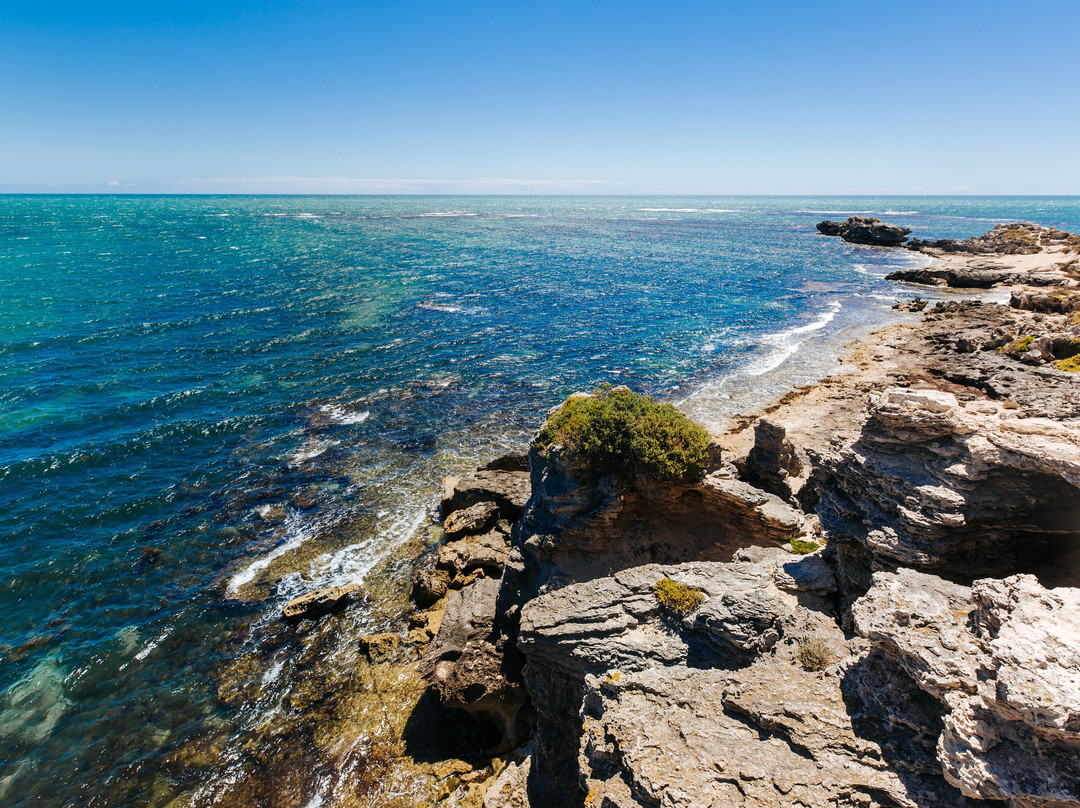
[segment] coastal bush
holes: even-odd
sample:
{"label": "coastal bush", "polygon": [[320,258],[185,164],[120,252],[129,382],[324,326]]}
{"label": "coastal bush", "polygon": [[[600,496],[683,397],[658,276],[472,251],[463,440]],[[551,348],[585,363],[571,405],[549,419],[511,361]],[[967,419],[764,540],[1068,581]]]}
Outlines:
{"label": "coastal bush", "polygon": [[818,639],[813,639],[800,643],[796,656],[800,664],[805,670],[813,672],[825,670],[833,660],[833,656],[824,642]]}
{"label": "coastal bush", "polygon": [[536,439],[537,446],[546,453],[555,445],[561,446],[570,462],[599,476],[613,474],[624,482],[632,482],[640,475],[674,481],[691,481],[701,477],[707,467],[709,439],[708,433],[672,406],[622,388],[605,387],[592,396],[571,398],[549,417]]}
{"label": "coastal bush", "polygon": [[816,551],[820,546],[816,541],[808,539],[804,539],[796,537],[791,537],[790,544],[794,553],[801,554],[807,554]]}
{"label": "coastal bush", "polygon": [[663,578],[652,587],[653,594],[661,607],[680,616],[688,615],[699,607],[704,601],[704,595],[699,589],[685,585],[668,578]]}

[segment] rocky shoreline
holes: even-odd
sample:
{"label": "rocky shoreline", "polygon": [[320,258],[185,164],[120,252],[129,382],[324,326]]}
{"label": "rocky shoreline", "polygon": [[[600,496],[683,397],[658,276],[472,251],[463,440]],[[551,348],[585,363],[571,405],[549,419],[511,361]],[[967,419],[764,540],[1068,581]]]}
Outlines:
{"label": "rocky shoreline", "polygon": [[[1080,282],[1076,236],[1027,224],[1001,226],[970,242],[913,242],[937,262],[894,279],[914,283],[1002,290],[1009,305],[966,300],[912,307],[912,321],[883,329],[851,349],[840,372],[733,423],[713,440],[708,471],[699,482],[624,484],[609,476],[583,473],[556,450],[503,457],[465,477],[446,479],[441,511],[445,536],[433,564],[416,572],[411,633],[362,638],[371,660],[420,657],[417,669],[442,706],[470,713],[493,729],[487,758],[458,768],[436,795],[413,804],[508,806],[1040,806],[1080,805],[1080,476]],[[700,593],[691,611],[672,610],[656,592],[662,579]],[[880,239],[896,234],[871,222],[854,222]]]}

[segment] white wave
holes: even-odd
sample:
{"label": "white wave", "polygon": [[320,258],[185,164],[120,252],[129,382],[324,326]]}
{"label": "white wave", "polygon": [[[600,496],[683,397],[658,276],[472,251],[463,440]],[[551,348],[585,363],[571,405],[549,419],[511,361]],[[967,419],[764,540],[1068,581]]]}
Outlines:
{"label": "white wave", "polygon": [[751,376],[759,376],[776,369],[795,353],[804,342],[796,337],[825,328],[835,317],[843,305],[838,301],[832,301],[827,311],[823,312],[819,317],[807,324],[790,328],[782,331],[764,335],[761,339],[762,344],[775,346],[774,350],[768,355],[753,361],[744,369],[743,374]]}
{"label": "white wave", "polygon": [[429,212],[417,214],[417,218],[432,218],[455,217],[469,218],[473,217],[477,217],[481,214],[475,212],[455,211],[439,211],[435,212]]}
{"label": "white wave", "polygon": [[308,532],[295,516],[290,516],[286,521],[287,540],[267,554],[253,561],[246,567],[231,578],[227,586],[227,590],[230,594],[234,594],[243,586],[251,582],[259,572],[265,569],[276,560],[301,546],[309,536]]}
{"label": "white wave", "polygon": [[468,315],[480,314],[486,312],[488,308],[481,306],[464,306],[452,303],[444,303],[428,301],[424,301],[416,304],[417,308],[431,311],[435,311],[449,313],[460,313]]}
{"label": "white wave", "polygon": [[639,208],[638,212],[672,212],[695,213],[725,213],[742,212],[736,209],[699,208],[668,208],[661,207],[657,208]]}
{"label": "white wave", "polygon": [[336,423],[346,425],[360,424],[366,421],[370,416],[370,411],[359,411],[361,412],[347,410],[343,405],[327,404],[319,407],[320,411],[327,415],[330,420]]}
{"label": "white wave", "polygon": [[272,665],[268,668],[261,679],[261,687],[264,688],[272,684],[279,678],[284,666],[284,660],[280,659],[274,661]]}
{"label": "white wave", "polygon": [[417,308],[433,311],[436,311],[452,313],[459,313],[463,311],[462,307],[457,305],[425,302],[417,303]]}
{"label": "white wave", "polygon": [[799,214],[828,215],[858,216],[879,215],[919,215],[920,211],[911,210],[907,211],[889,210],[797,210],[792,213]]}
{"label": "white wave", "polygon": [[361,583],[386,554],[410,539],[428,520],[427,507],[418,507],[392,514],[389,524],[382,527],[369,538],[345,547],[314,562],[313,566],[322,569],[317,582],[319,587],[342,586]]}
{"label": "white wave", "polygon": [[297,466],[322,454],[335,446],[339,445],[341,441],[331,440],[310,439],[299,450],[290,457],[289,462],[289,466]]}

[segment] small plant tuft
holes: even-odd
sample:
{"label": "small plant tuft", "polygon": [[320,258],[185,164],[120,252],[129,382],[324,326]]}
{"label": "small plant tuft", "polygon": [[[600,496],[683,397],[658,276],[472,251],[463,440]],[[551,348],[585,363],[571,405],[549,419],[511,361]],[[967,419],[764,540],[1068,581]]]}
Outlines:
{"label": "small plant tuft", "polygon": [[698,589],[677,582],[669,578],[663,578],[651,588],[658,603],[665,609],[680,616],[685,616],[696,610],[705,600],[704,594]]}
{"label": "small plant tuft", "polygon": [[536,445],[547,454],[555,444],[562,447],[569,461],[597,477],[612,473],[624,483],[631,483],[641,475],[672,481],[692,481],[700,478],[708,465],[709,434],[671,405],[661,403],[623,387],[613,388],[606,386],[592,396],[571,397],[549,417],[536,439]]}
{"label": "small plant tuft", "polygon": [[791,537],[790,544],[794,553],[801,554],[807,554],[818,550],[820,546],[818,542],[810,539],[804,539],[796,537]]}
{"label": "small plant tuft", "polygon": [[800,643],[796,656],[800,664],[805,670],[813,672],[825,670],[833,661],[833,656],[825,643],[819,639],[813,639]]}

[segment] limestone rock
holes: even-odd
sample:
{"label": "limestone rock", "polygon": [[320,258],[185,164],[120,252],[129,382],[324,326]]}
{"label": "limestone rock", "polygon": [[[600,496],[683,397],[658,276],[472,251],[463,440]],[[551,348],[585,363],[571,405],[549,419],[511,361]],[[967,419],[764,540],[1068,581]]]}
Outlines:
{"label": "limestone rock", "polygon": [[500,508],[495,502],[483,501],[453,512],[444,520],[444,530],[447,537],[453,539],[468,535],[484,533],[493,527],[499,518]]}
{"label": "limestone rock", "polygon": [[286,603],[283,609],[283,614],[286,620],[297,621],[304,619],[314,619],[344,608],[348,603],[351,595],[358,587],[353,585],[345,587],[336,586],[315,591],[295,598]]}
{"label": "limestone rock", "polygon": [[823,461],[828,470],[818,487],[818,512],[828,533],[856,538],[874,555],[925,569],[951,570],[970,577],[1006,574],[1017,569],[1045,574],[1054,582],[1080,582],[1080,520],[1080,432],[1047,419],[1022,417],[1000,404],[986,402],[961,405],[954,394],[942,391],[893,388],[869,396],[868,418],[858,440]]}
{"label": "limestone rock", "polygon": [[519,684],[508,679],[504,670],[504,653],[498,643],[497,614],[498,580],[480,577],[460,590],[451,591],[447,598],[446,611],[436,637],[428,647],[420,662],[419,671],[447,705],[460,708],[491,721],[502,733],[507,744],[514,740],[517,713],[524,701],[524,694]]}
{"label": "limestone rock", "polygon": [[450,581],[451,576],[446,570],[430,569],[419,569],[414,576],[412,590],[412,597],[417,606],[421,608],[427,608],[446,595]]}
{"label": "limestone rock", "polygon": [[985,234],[961,241],[946,239],[931,241],[914,238],[908,246],[909,249],[931,252],[1013,255],[1026,255],[1035,254],[1047,248],[1059,248],[1077,243],[1077,237],[1066,232],[1028,222],[1018,222],[1006,224],[997,224]]}
{"label": "limestone rock", "polygon": [[512,523],[519,519],[531,494],[530,476],[527,471],[493,469],[478,471],[463,477],[448,477],[443,480],[443,494],[441,509],[444,518],[455,511],[486,501],[493,502],[499,507],[501,517]]}
{"label": "limestone rock", "polygon": [[853,243],[884,246],[899,246],[906,240],[911,230],[898,225],[885,223],[873,217],[851,216],[843,224],[826,220],[817,225],[817,229],[824,235],[839,236],[845,241]]}
{"label": "limestone rock", "polygon": [[945,778],[970,797],[1009,801],[1017,805],[1080,805],[1080,590],[1071,588],[1044,589],[1033,576],[1023,575],[977,581],[969,588],[910,570],[875,574],[873,588],[852,608],[856,628],[885,652],[919,688],[941,703],[945,709],[938,753]]}
{"label": "limestone rock", "polygon": [[438,565],[456,574],[468,572],[478,567],[489,569],[496,575],[500,573],[509,553],[508,532],[493,530],[480,536],[470,536],[447,544],[440,548],[438,558]]}
{"label": "limestone rock", "polygon": [[[572,804],[580,777],[592,778],[573,752],[582,736],[582,722],[576,717],[593,677],[616,682],[636,672],[659,671],[664,678],[684,665],[724,671],[739,668],[767,650],[783,660],[784,677],[790,675],[799,641],[822,637],[839,659],[847,654],[842,635],[829,613],[823,585],[831,595],[831,574],[820,568],[828,564],[819,556],[794,557],[777,548],[741,550],[731,563],[699,562],[671,566],[651,565],[621,571],[610,577],[576,583],[545,594],[527,603],[522,611],[518,645],[527,656],[526,685],[538,715],[532,763],[535,780],[530,795],[559,804]],[[703,591],[706,600],[694,613],[683,617],[665,612],[652,592],[653,585],[665,576]],[[705,700],[688,707],[711,715],[719,707]],[[712,763],[692,775],[709,780]],[[603,793],[615,805],[611,782]],[[653,713],[647,720],[662,722],[664,713]]]}
{"label": "limestone rock", "polygon": [[360,652],[366,656],[372,663],[382,663],[396,661],[401,650],[402,644],[400,635],[393,633],[381,633],[361,637],[358,642]]}

